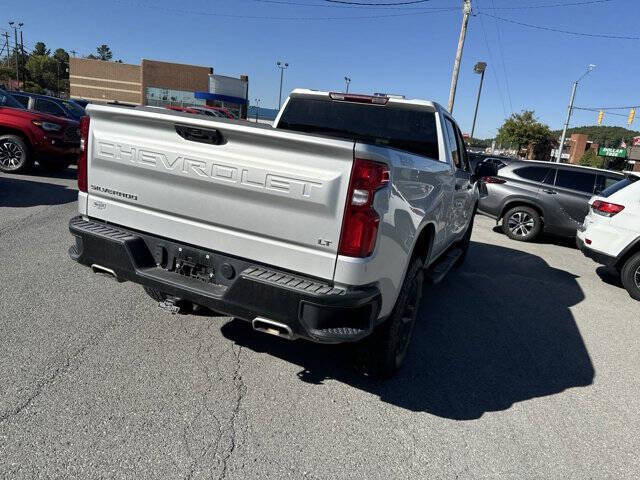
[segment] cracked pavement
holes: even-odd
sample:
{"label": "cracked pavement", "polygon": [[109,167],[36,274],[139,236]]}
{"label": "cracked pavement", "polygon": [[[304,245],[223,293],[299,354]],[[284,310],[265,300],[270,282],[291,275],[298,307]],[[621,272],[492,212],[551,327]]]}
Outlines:
{"label": "cracked pavement", "polygon": [[156,307],[139,286],[129,283],[118,284],[70,261],[66,252],[72,240],[66,224],[75,211],[74,170],[46,178],[36,169],[31,175],[0,175],[0,479],[62,478],[309,479],[505,478],[630,479],[640,477],[640,377],[640,304],[631,300],[612,277],[565,242],[549,239],[533,245],[513,242],[493,230],[493,221],[478,216],[468,263],[438,286],[427,288],[407,367],[389,383],[364,379],[351,367],[349,346],[327,346],[285,341],[252,331],[248,322],[200,315],[171,315]]}

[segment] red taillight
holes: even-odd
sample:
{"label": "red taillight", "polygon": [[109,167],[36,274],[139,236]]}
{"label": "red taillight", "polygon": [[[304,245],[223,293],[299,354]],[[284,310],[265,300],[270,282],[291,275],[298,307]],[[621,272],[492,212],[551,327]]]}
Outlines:
{"label": "red taillight", "polygon": [[353,165],[341,233],[338,254],[355,257],[367,257],[374,251],[380,218],[373,208],[373,200],[375,192],[389,182],[389,170],[386,164],[356,158]]}
{"label": "red taillight", "polygon": [[593,202],[591,207],[595,213],[606,216],[611,217],[621,212],[625,207],[621,205],[611,203],[598,200]]}
{"label": "red taillight", "polygon": [[83,192],[87,192],[87,160],[88,140],[90,120],[90,116],[83,116],[80,120],[80,134],[81,138],[80,142],[80,152],[77,163],[77,182],[79,191]]}
{"label": "red taillight", "polygon": [[506,183],[506,180],[493,176],[489,176],[485,177],[482,177],[482,182],[486,184],[502,184]]}

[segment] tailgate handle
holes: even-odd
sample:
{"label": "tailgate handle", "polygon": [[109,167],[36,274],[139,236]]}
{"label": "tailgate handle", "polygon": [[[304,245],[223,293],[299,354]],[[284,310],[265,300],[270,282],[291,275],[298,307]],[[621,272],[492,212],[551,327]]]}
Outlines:
{"label": "tailgate handle", "polygon": [[175,130],[180,136],[186,140],[191,141],[216,145],[220,145],[224,143],[221,133],[216,129],[209,129],[180,125],[175,125]]}

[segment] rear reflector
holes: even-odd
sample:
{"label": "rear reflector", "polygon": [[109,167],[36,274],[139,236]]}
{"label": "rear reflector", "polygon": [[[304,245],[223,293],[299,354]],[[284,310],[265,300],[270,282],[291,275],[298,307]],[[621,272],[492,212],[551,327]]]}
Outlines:
{"label": "rear reflector", "polygon": [[600,215],[611,217],[621,212],[625,207],[621,205],[606,202],[599,200],[593,202],[591,207],[594,212]]}
{"label": "rear reflector", "polygon": [[354,257],[367,257],[374,251],[380,218],[373,208],[374,193],[389,182],[389,170],[386,164],[356,158],[353,165],[344,216],[338,251],[339,254]]}
{"label": "rear reflector", "polygon": [[489,176],[485,177],[482,177],[482,182],[488,184],[502,184],[506,183],[506,180],[493,176]]}
{"label": "rear reflector", "polygon": [[366,103],[371,104],[386,105],[389,99],[388,97],[378,96],[374,96],[351,94],[347,94],[331,92],[329,97],[334,100],[359,103]]}
{"label": "rear reflector", "polygon": [[88,140],[90,121],[90,116],[83,116],[80,120],[80,134],[81,138],[80,145],[80,153],[77,162],[77,182],[79,191],[83,192],[87,192],[87,160]]}

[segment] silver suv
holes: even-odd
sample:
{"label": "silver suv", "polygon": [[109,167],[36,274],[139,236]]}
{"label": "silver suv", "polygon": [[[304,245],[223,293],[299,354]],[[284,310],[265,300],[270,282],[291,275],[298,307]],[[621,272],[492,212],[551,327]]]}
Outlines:
{"label": "silver suv", "polygon": [[498,175],[483,179],[489,194],[479,201],[479,211],[497,220],[497,224],[501,219],[503,232],[512,239],[522,241],[532,241],[543,231],[567,237],[575,237],[577,229],[582,223],[589,209],[588,201],[592,195],[596,194],[625,177],[621,173],[593,168],[547,162],[516,160],[504,160],[497,163]]}

